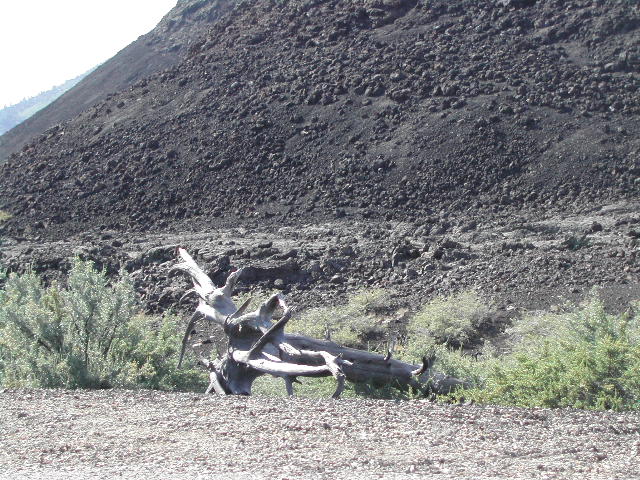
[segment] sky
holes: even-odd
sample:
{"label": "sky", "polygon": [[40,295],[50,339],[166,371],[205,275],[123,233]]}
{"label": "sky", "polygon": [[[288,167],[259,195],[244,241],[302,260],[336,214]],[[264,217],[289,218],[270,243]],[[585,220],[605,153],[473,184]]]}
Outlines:
{"label": "sky", "polygon": [[152,30],[162,17],[176,5],[177,0],[0,0],[0,108],[14,104],[47,90],[77,76],[102,63],[142,35]]}

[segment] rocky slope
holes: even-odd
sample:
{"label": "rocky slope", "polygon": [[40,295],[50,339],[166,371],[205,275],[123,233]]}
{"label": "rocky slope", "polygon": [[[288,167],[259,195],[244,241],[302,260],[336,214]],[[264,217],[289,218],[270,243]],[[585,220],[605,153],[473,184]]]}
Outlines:
{"label": "rocky slope", "polygon": [[250,218],[289,221],[311,218],[342,217],[407,220],[432,225],[440,213],[474,210],[574,209],[638,195],[640,166],[638,6],[628,2],[575,1],[497,2],[336,1],[244,2],[216,21],[207,35],[192,39],[188,57],[182,64],[146,79],[96,105],[68,123],[54,127],[12,159],[0,172],[3,185],[0,203],[15,216],[9,230],[18,232],[28,225],[42,225],[44,235],[62,235],[92,227],[162,229],[186,218],[206,224]]}
{"label": "rocky slope", "polygon": [[[611,288],[610,299],[637,297],[640,267],[638,261],[640,166],[640,13],[636,2],[608,0],[471,1],[360,0],[266,1],[248,2],[196,2],[202,8],[230,5],[206,32],[199,30],[182,43],[191,45],[184,61],[109,97],[68,122],[48,130],[0,169],[0,207],[14,215],[2,228],[10,247],[5,256],[16,270],[43,251],[42,268],[57,264],[80,244],[101,262],[126,264],[154,246],[187,243],[221,280],[232,267],[266,261],[270,272],[254,279],[268,289],[276,285],[288,291],[341,292],[360,286],[395,286],[414,295],[416,302],[430,295],[474,287],[492,296],[504,292],[502,306],[544,304],[561,295],[582,295],[594,285]],[[164,290],[147,292],[154,309],[179,293],[164,291],[166,271],[129,264],[149,284],[158,281]],[[52,238],[66,241],[41,246]]]}
{"label": "rocky slope", "polygon": [[[638,239],[640,235],[640,202],[615,204],[581,215],[549,215],[481,218],[471,230],[463,224],[448,234],[425,233],[423,227],[404,222],[344,221],[340,220],[297,226],[250,228],[223,228],[193,232],[151,234],[105,231],[98,235],[88,232],[53,242],[37,237],[29,240],[6,239],[0,262],[13,271],[33,269],[52,281],[69,269],[74,255],[91,260],[114,275],[123,267],[132,274],[143,305],[152,313],[179,309],[179,300],[189,287],[187,279],[169,272],[175,261],[175,247],[180,244],[186,248],[217,284],[221,285],[232,270],[243,267],[247,270],[238,285],[238,291],[264,300],[275,291],[282,291],[299,310],[318,305],[337,307],[350,294],[364,288],[385,290],[389,295],[384,313],[384,326],[395,328],[395,320],[404,318],[398,312],[403,309],[415,310],[430,298],[466,290],[476,290],[492,308],[490,316],[482,321],[488,334],[495,334],[515,315],[527,310],[539,310],[562,305],[567,301],[580,302],[595,286],[612,311],[625,311],[631,301],[640,299],[640,273]],[[195,306],[187,302],[182,305],[185,315]]]}

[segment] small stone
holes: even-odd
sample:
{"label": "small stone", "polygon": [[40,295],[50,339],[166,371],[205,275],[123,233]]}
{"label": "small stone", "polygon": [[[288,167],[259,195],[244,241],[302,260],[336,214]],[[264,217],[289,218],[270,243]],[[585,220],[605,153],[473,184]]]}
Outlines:
{"label": "small stone", "polygon": [[340,250],[340,254],[344,256],[352,256],[354,255],[354,251],[352,246],[348,245],[346,246],[341,248]]}
{"label": "small stone", "polygon": [[365,92],[365,96],[370,97],[378,97],[384,94],[384,87],[381,85],[373,85],[366,88]]}
{"label": "small stone", "polygon": [[591,225],[588,230],[589,233],[594,233],[603,231],[603,225],[596,221],[594,221]]}
{"label": "small stone", "polygon": [[409,268],[407,268],[405,272],[405,277],[408,279],[414,279],[418,277],[418,273],[416,270]]}
{"label": "small stone", "polygon": [[406,89],[401,89],[403,90],[398,90],[391,92],[390,97],[395,101],[399,103],[401,103],[405,101],[409,98],[410,94],[410,90]]}
{"label": "small stone", "polygon": [[474,127],[479,129],[482,128],[486,128],[489,124],[489,122],[484,118],[478,118],[474,123]]}

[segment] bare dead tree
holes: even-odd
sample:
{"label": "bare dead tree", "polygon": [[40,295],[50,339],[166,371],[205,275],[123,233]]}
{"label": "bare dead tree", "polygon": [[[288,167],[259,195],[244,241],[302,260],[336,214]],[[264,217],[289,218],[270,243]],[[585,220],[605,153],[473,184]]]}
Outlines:
{"label": "bare dead tree", "polygon": [[[242,274],[242,270],[231,273],[223,287],[217,289],[211,280],[199,267],[186,250],[179,248],[178,253],[182,261],[173,268],[187,273],[191,277],[194,286],[186,295],[193,293],[198,296],[199,302],[195,312],[188,324],[183,340],[179,361],[181,365],[190,336],[197,321],[202,318],[222,328],[227,338],[227,351],[215,360],[207,359],[196,351],[197,344],[193,346],[200,363],[210,371],[210,383],[206,393],[214,392],[221,395],[250,395],[253,381],[261,375],[267,374],[283,378],[289,395],[293,395],[293,385],[299,377],[316,377],[333,376],[338,383],[333,398],[338,398],[344,389],[345,380],[358,383],[390,384],[402,388],[413,388],[440,394],[449,392],[463,383],[459,380],[432,370],[434,356],[424,357],[421,367],[392,359],[393,344],[385,356],[361,350],[344,347],[330,341],[316,339],[305,336],[285,333],[285,327],[293,312],[281,295],[275,295],[260,305],[256,311],[245,313],[249,300],[238,308],[231,299],[234,286]],[[274,322],[272,317],[279,306],[284,311],[280,319]]]}

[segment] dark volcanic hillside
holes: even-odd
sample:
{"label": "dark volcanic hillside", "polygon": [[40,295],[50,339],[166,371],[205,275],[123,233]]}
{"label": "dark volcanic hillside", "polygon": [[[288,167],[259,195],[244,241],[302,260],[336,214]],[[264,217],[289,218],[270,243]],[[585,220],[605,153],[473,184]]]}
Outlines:
{"label": "dark volcanic hillside", "polygon": [[[176,243],[189,247],[218,282],[239,265],[253,268],[243,287],[278,288],[302,301],[321,302],[363,286],[393,288],[414,307],[430,296],[474,288],[504,307],[538,308],[582,295],[599,285],[614,308],[622,309],[640,293],[640,5],[627,1],[401,1],[272,1],[228,2],[229,9],[201,35],[183,40],[191,45],[184,61],[105,99],[67,123],[51,128],[1,168],[0,209],[13,214],[0,231],[7,239],[3,263],[11,269],[64,270],[73,251],[116,270],[122,264],[133,273],[147,308],[160,310],[176,304],[185,286],[167,275]],[[215,3],[195,2],[204,9]]]}
{"label": "dark volcanic hillside", "polygon": [[66,124],[52,128],[3,166],[0,207],[14,214],[7,231],[17,233],[36,225],[43,235],[58,236],[90,228],[162,229],[189,218],[205,224],[239,219],[288,221],[337,217],[405,220],[430,223],[442,212],[580,209],[609,201],[638,197],[640,166],[640,8],[636,2],[611,0],[467,1],[364,0],[360,1],[246,1],[220,17],[205,36],[190,39],[188,58],[181,64],[136,83],[132,88],[111,96]]}
{"label": "dark volcanic hillside", "polygon": [[198,36],[197,32],[203,29],[219,15],[220,10],[224,10],[228,2],[215,0],[179,0],[176,7],[168,13],[154,30],[144,35],[99,67],[69,94],[63,96],[51,105],[0,137],[0,164],[6,160],[11,153],[19,151],[24,145],[49,128],[74,117],[97,102],[104,99],[108,94],[126,89],[138,81],[158,71],[174,65],[182,59],[189,46],[191,39]]}

